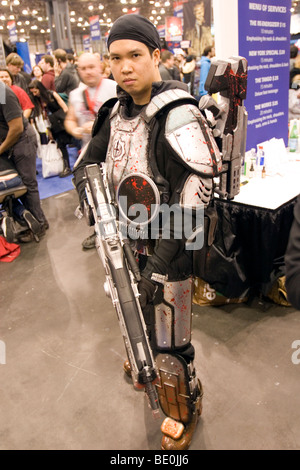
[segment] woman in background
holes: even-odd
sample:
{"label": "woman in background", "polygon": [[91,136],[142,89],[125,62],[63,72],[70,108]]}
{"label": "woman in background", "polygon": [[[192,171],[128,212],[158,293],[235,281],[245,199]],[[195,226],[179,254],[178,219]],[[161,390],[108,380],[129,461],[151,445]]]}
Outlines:
{"label": "woman in background", "polygon": [[53,138],[57,143],[58,148],[62,151],[64,166],[63,172],[58,176],[63,177],[69,176],[72,173],[70,167],[69,156],[67,148],[68,144],[72,143],[72,136],[65,131],[64,124],[65,117],[68,110],[68,108],[66,104],[56,91],[47,90],[39,80],[35,79],[29,85],[30,92],[38,101],[42,111],[45,111],[50,124],[49,133],[49,139]]}
{"label": "woman in background", "polygon": [[34,108],[35,107],[25,90],[13,84],[14,80],[14,78],[10,71],[6,68],[4,67],[0,67],[0,81],[1,81],[11,88],[17,97],[23,111],[23,114],[28,120],[31,115]]}
{"label": "woman in background", "polygon": [[35,65],[32,69],[31,75],[32,79],[36,79],[40,81],[41,81],[43,75],[43,71],[39,65]]}

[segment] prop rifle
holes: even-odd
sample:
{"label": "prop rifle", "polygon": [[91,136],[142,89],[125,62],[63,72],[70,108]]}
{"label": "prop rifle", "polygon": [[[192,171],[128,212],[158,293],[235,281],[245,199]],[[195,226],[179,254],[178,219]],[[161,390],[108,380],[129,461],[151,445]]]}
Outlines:
{"label": "prop rifle", "polygon": [[[247,120],[247,113],[244,106],[243,101],[246,97],[247,83],[247,59],[238,56],[229,58],[229,60],[218,60],[212,61],[208,75],[206,80],[205,87],[209,94],[202,97],[199,103],[199,108],[202,110],[208,109],[212,114],[214,118],[210,124],[213,129],[213,133],[216,140],[221,140],[221,146],[223,169],[220,175],[220,184],[214,190],[224,198],[232,199],[240,192],[240,175],[242,162],[245,156],[246,144]],[[219,92],[220,100],[218,104],[211,95]]]}
{"label": "prop rifle", "polygon": [[144,387],[155,418],[160,414],[156,389],[154,382],[157,377],[151,350],[139,301],[138,283],[141,277],[137,263],[128,240],[122,236],[116,216],[116,210],[111,197],[104,169],[96,164],[85,166],[85,176],[87,181],[86,188],[88,203],[92,209],[95,225],[97,250],[105,270],[106,280],[104,287],[106,294],[110,297],[116,310],[128,357],[131,366],[133,382],[136,387]]}

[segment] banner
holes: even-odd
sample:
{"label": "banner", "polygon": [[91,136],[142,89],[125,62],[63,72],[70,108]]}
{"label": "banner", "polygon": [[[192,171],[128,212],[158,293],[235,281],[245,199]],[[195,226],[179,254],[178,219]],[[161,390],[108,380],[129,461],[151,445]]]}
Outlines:
{"label": "banner", "polygon": [[191,46],[197,56],[201,57],[205,48],[213,44],[213,39],[211,33],[211,0],[199,0],[197,1],[193,1],[183,4],[183,20],[184,28],[183,39],[191,41]]}
{"label": "banner", "polygon": [[179,1],[177,2],[173,2],[173,16],[181,18],[183,18],[183,2],[179,2]]}
{"label": "banner", "polygon": [[9,30],[9,39],[12,44],[15,44],[17,42],[18,38],[17,39],[16,25],[15,21],[9,21],[7,24],[7,26]]}
{"label": "banner", "polygon": [[166,31],[165,25],[158,25],[156,28],[158,32],[160,38],[165,38],[165,33],[166,35],[165,31]]}
{"label": "banner", "polygon": [[17,42],[16,44],[17,54],[23,59],[24,63],[24,67],[23,67],[25,72],[30,74],[32,70],[30,56],[28,43],[26,42]]}
{"label": "banner", "polygon": [[166,17],[165,22],[165,37],[166,41],[181,41],[182,39],[183,30],[182,23],[182,19],[177,17]]}
{"label": "banner", "polygon": [[88,35],[84,35],[83,38],[83,48],[85,52],[89,52],[90,50],[91,43],[90,42],[90,36]]}
{"label": "banner", "polygon": [[289,78],[290,34],[290,6],[286,0],[256,0],[255,2],[247,0],[239,0],[238,7],[239,33],[239,54],[248,60],[248,81],[247,96],[245,103],[248,114],[247,143],[247,150],[275,136],[284,139],[286,146],[288,135],[288,100]]}
{"label": "banner", "polygon": [[101,38],[100,26],[99,21],[99,16],[97,15],[95,16],[89,17],[90,27],[90,36],[92,40],[100,40]]}
{"label": "banner", "polygon": [[46,43],[46,48],[47,54],[52,55],[52,44],[50,40],[47,40]]}

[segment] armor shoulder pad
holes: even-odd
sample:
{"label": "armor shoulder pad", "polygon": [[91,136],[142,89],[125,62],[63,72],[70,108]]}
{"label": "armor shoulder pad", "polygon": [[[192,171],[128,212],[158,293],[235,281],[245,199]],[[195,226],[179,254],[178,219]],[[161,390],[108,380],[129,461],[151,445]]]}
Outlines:
{"label": "armor shoulder pad", "polygon": [[147,106],[144,112],[144,118],[146,122],[150,122],[151,119],[159,112],[169,105],[180,101],[187,100],[196,103],[195,98],[187,92],[181,89],[176,88],[167,90],[153,97],[150,102]]}
{"label": "armor shoulder pad", "polygon": [[172,148],[189,169],[196,173],[206,177],[214,177],[219,174],[222,168],[222,164],[221,155],[210,128],[199,109],[195,105],[189,104],[184,104],[170,110],[167,117],[165,128],[165,136]]}

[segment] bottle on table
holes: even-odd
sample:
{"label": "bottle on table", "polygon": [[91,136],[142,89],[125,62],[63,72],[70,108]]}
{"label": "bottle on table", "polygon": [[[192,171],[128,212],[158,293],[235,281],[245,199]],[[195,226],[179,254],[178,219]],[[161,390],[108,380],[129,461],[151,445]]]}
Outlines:
{"label": "bottle on table", "polygon": [[298,147],[298,124],[296,119],[293,119],[290,124],[289,146],[289,151],[292,152],[296,152]]}

